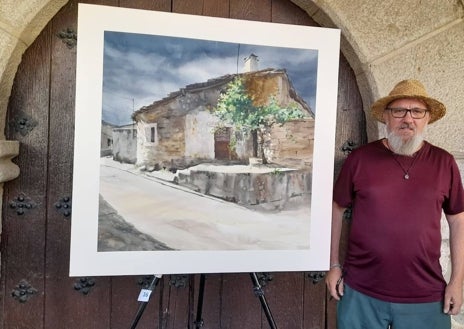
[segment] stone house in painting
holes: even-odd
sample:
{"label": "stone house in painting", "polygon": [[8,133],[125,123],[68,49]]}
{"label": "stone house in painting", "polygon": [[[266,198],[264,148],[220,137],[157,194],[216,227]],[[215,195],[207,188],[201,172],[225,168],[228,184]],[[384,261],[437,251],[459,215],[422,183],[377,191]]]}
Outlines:
{"label": "stone house in painting", "polygon": [[189,85],[148,106],[143,107],[134,113],[132,117],[137,126],[137,165],[182,169],[203,162],[220,162],[247,163],[251,157],[256,156],[257,141],[249,134],[245,134],[219,120],[214,114],[220,94],[226,91],[228,83],[238,76],[244,79],[246,88],[255,105],[265,105],[271,97],[275,98],[280,106],[295,104],[305,114],[305,118],[288,122],[282,125],[274,125],[264,133],[263,148],[269,163],[296,168],[309,169],[311,165],[313,147],[314,117],[308,105],[297,95],[285,70],[279,69],[266,69],[250,72],[223,76],[200,83]]}

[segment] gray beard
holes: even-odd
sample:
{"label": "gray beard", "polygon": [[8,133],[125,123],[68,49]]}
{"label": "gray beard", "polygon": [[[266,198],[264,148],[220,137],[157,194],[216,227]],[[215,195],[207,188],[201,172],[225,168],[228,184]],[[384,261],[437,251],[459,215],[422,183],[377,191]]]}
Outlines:
{"label": "gray beard", "polygon": [[387,129],[387,136],[388,144],[390,148],[395,154],[407,156],[413,156],[415,152],[419,150],[424,140],[424,134],[417,134],[408,140],[404,141],[401,136],[396,135],[394,132],[390,132],[389,133]]}

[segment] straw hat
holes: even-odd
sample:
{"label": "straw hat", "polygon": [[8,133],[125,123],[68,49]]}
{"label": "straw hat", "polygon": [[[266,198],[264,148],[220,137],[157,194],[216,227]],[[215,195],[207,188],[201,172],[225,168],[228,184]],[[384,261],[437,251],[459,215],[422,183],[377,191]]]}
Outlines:
{"label": "straw hat", "polygon": [[389,94],[388,96],[381,98],[374,103],[371,108],[371,112],[375,119],[385,124],[383,114],[386,107],[395,100],[403,98],[413,98],[421,100],[425,103],[430,111],[430,117],[429,124],[430,124],[438,120],[444,116],[446,112],[446,108],[444,104],[433,98],[429,97],[422,83],[417,80],[409,79],[411,80],[404,80],[398,83]]}

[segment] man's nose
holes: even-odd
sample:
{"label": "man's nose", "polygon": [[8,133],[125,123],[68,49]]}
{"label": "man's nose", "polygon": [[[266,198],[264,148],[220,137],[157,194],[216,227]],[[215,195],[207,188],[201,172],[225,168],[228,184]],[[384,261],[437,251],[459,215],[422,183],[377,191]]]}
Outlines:
{"label": "man's nose", "polygon": [[413,122],[413,118],[411,112],[412,111],[407,111],[405,117],[403,119],[404,121],[409,122]]}

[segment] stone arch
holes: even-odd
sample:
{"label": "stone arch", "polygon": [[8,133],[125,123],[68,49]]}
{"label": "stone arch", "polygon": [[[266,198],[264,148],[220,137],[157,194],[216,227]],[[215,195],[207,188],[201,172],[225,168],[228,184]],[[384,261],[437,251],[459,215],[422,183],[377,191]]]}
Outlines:
{"label": "stone arch", "polygon": [[0,163],[0,183],[16,178],[19,174],[19,168],[10,160],[17,155],[19,151],[19,143],[15,141],[6,141],[4,135],[5,121],[9,97],[17,69],[21,61],[22,54],[29,47],[45,26],[68,0],[42,0],[34,2],[7,0],[2,3],[2,8],[0,8],[0,43],[2,47],[2,56],[0,56]]}

